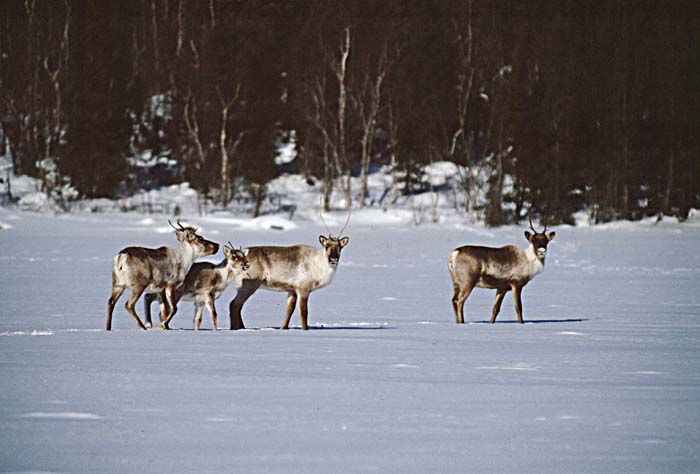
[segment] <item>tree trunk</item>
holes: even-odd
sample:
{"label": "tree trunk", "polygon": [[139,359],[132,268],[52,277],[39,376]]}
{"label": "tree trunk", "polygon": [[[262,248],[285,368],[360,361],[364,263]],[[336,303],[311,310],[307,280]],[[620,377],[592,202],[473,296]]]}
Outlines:
{"label": "tree trunk", "polygon": [[489,200],[486,218],[486,224],[490,226],[499,226],[504,223],[502,205],[502,200],[504,177],[503,160],[505,152],[503,144],[504,116],[506,109],[505,102],[503,99],[498,102],[502,105],[497,110],[498,116],[498,128],[496,134],[496,145],[493,153],[495,162],[490,182],[489,195]]}
{"label": "tree trunk", "polygon": [[350,29],[345,27],[344,34],[344,40],[341,46],[340,55],[336,71],[339,89],[337,126],[338,148],[338,161],[337,166],[342,169],[344,165],[346,175],[344,181],[341,177],[345,195],[346,205],[349,209],[352,205],[351,184],[351,169],[346,154],[345,131],[346,126],[345,122],[346,116],[347,94],[347,88],[346,84],[347,76],[347,61],[350,49]]}
{"label": "tree trunk", "polygon": [[491,183],[489,190],[489,199],[488,210],[486,218],[486,224],[493,227],[498,226],[503,224],[502,202],[502,195],[504,178],[503,165],[503,155],[502,151],[496,151],[494,156],[495,162]]}
{"label": "tree trunk", "polygon": [[383,202],[383,210],[386,212],[393,205],[393,201],[398,187],[397,170],[397,157],[396,152],[398,144],[397,131],[398,133],[398,121],[394,114],[394,106],[391,100],[389,101],[387,118],[388,122],[388,134],[390,153],[390,162],[391,182],[389,190],[385,196]]}
{"label": "tree trunk", "polygon": [[326,142],[323,147],[324,174],[323,187],[323,207],[325,212],[330,212],[330,206],[334,185],[334,172],[333,165],[331,162],[329,152],[329,146]]}
{"label": "tree trunk", "polygon": [[675,149],[672,149],[669,156],[666,180],[666,184],[663,197],[662,208],[662,212],[667,215],[671,215],[671,196],[674,183],[673,174],[674,176]]}

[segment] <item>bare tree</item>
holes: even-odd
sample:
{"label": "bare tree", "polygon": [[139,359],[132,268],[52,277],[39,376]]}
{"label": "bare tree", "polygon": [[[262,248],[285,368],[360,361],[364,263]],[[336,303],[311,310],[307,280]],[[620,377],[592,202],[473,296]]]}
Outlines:
{"label": "bare tree", "polygon": [[452,19],[452,27],[454,32],[459,66],[456,89],[456,98],[457,124],[456,129],[453,133],[447,155],[455,162],[458,141],[461,140],[462,144],[461,150],[464,154],[464,173],[460,167],[460,184],[466,196],[466,210],[469,221],[475,222],[475,211],[476,189],[472,167],[474,162],[473,148],[469,142],[468,132],[466,128],[476,69],[475,62],[475,43],[472,23],[473,19],[472,1],[468,0],[466,13],[461,25],[457,19]]}
{"label": "bare tree", "polygon": [[302,89],[307,100],[301,101],[299,108],[306,122],[310,125],[310,129],[318,138],[316,142],[316,154],[321,157],[323,164],[323,206],[326,211],[330,210],[330,201],[336,177],[340,177],[347,207],[351,207],[352,202],[351,191],[350,168],[346,153],[346,130],[347,84],[348,77],[347,62],[350,50],[350,29],[346,28],[341,42],[337,50],[326,46],[322,34],[319,38],[320,47],[332,77],[337,83],[338,90],[336,108],[327,100],[330,85],[327,80],[326,70],[319,70],[307,76]]}
{"label": "bare tree", "polygon": [[347,65],[351,44],[351,39],[350,28],[346,27],[343,31],[343,37],[337,50],[333,52],[333,56],[328,56],[329,64],[336,77],[338,85],[338,98],[336,122],[337,152],[335,155],[337,172],[340,176],[344,175],[341,181],[348,209],[352,207],[351,182],[351,171],[346,149],[346,111],[348,99],[347,98],[347,86],[348,74]]}
{"label": "bare tree", "polygon": [[313,108],[309,117],[313,127],[321,134],[320,146],[320,153],[323,164],[323,205],[326,212],[330,210],[330,202],[334,186],[335,174],[335,169],[334,165],[337,161],[337,148],[335,143],[329,135],[328,126],[328,120],[326,116],[327,108],[325,97],[325,77],[317,77],[314,78],[314,84],[311,88],[311,93]]}
{"label": "bare tree", "polygon": [[232,197],[230,170],[230,160],[231,156],[235,155],[236,151],[246,134],[246,131],[239,131],[234,141],[228,132],[230,117],[230,108],[238,102],[241,86],[238,82],[231,98],[225,98],[220,87],[216,87],[221,107],[221,121],[219,135],[219,144],[221,163],[220,171],[221,187],[221,193],[220,200],[221,204],[225,209]]}
{"label": "bare tree", "polygon": [[386,110],[387,110],[386,124],[388,135],[389,157],[389,167],[391,174],[391,181],[389,189],[383,199],[382,207],[385,212],[392,206],[398,187],[397,165],[398,165],[397,155],[398,141],[398,129],[399,121],[396,110],[397,108],[394,102],[394,98],[390,96]]}
{"label": "bare tree", "polygon": [[187,135],[190,142],[195,147],[196,159],[199,166],[205,166],[206,154],[200,135],[200,130],[198,118],[197,99],[190,86],[184,95],[183,120],[187,130]]}
{"label": "bare tree", "polygon": [[385,37],[374,64],[371,64],[371,57],[367,55],[367,63],[358,63],[362,71],[360,75],[360,83],[352,95],[352,102],[358,117],[361,130],[360,137],[360,183],[359,206],[365,208],[368,189],[368,177],[372,156],[372,147],[382,100],[383,87],[387,76],[400,51],[398,47],[390,59],[388,53],[389,39]]}

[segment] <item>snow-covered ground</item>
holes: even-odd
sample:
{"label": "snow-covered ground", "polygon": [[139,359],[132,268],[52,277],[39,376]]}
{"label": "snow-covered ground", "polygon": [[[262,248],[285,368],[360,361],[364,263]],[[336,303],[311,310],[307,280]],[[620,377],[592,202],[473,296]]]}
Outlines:
{"label": "snow-covered ground", "polygon": [[[520,227],[488,228],[455,224],[413,226],[400,220],[380,226],[381,216],[357,212],[348,230],[349,241],[333,284],[310,297],[310,331],[280,331],[286,298],[284,294],[260,291],[244,307],[245,331],[193,332],[191,303],[182,303],[171,332],[139,332],[120,301],[111,334],[104,331],[112,256],[125,245],[175,245],[164,217],[114,214],[46,215],[0,210],[0,472],[112,473],[151,472],[186,473],[232,472],[251,473],[469,472],[578,473],[700,473],[700,225],[669,222],[619,223],[593,227],[558,227],[545,270],[523,291],[525,326],[517,325],[510,295],[506,299],[497,325],[486,324],[495,293],[476,289],[467,303],[468,325],[454,325],[446,255],[459,244],[526,244]],[[281,216],[254,221],[227,216],[189,217],[208,238],[237,245],[308,243],[315,246],[322,226],[302,218],[289,224]],[[220,327],[228,327],[227,305],[235,290],[229,289],[218,302]],[[325,219],[336,230],[346,216],[340,211]],[[206,312],[203,327],[212,327]]]}

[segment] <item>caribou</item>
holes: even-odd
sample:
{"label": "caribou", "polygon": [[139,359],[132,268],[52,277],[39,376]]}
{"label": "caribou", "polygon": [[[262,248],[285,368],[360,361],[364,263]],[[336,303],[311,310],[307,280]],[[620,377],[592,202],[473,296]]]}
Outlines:
{"label": "caribou", "polygon": [[497,290],[495,303],[491,315],[490,323],[494,323],[500,310],[502,301],[506,293],[512,290],[515,308],[519,324],[523,323],[521,292],[523,287],[535,276],[544,270],[546,252],[548,243],[554,238],[555,232],[547,233],[546,218],[543,232],[537,232],[532,223],[531,215],[527,214],[532,234],[528,231],[523,232],[529,244],[525,249],[510,245],[498,248],[478,246],[464,246],[451,251],[448,257],[448,267],[454,290],[452,302],[456,323],[464,324],[464,303],[475,287]]}
{"label": "caribou", "polygon": [[242,308],[246,301],[260,288],[288,293],[286,314],[281,329],[287,330],[292,316],[298,302],[300,313],[302,330],[308,330],[308,299],[311,292],[330,284],[339,264],[342,249],[349,243],[349,237],[341,237],[350,220],[350,211],[346,222],[336,237],[331,234],[321,212],[320,216],[328,235],[319,235],[319,242],[323,248],[317,248],[306,245],[280,246],[259,246],[249,247],[248,258],[251,266],[244,277],[235,297],[229,305],[231,330],[241,329],[245,327],[241,315]]}
{"label": "caribou", "polygon": [[174,294],[177,287],[182,284],[195,259],[200,257],[217,253],[219,248],[218,244],[207,240],[197,234],[197,228],[183,226],[178,219],[177,227],[168,221],[181,245],[176,249],[163,246],[156,249],[140,247],[128,247],[121,250],[114,258],[112,268],[112,286],[111,295],[108,301],[108,309],[106,329],[111,330],[113,311],[118,300],[126,289],[130,288],[130,296],[126,304],[126,308],[141,330],[147,330],[135,310],[136,303],[144,292],[158,294],[163,302],[165,319],[160,325],[160,329],[168,329],[167,323],[177,310]]}
{"label": "caribou", "polygon": [[[215,305],[215,301],[232,282],[237,288],[241,286],[243,277],[250,265],[247,259],[248,249],[235,249],[229,241],[228,246],[223,247],[225,259],[216,265],[210,262],[195,262],[187,274],[182,285],[177,288],[174,294],[175,305],[181,300],[194,301],[195,307],[194,329],[199,330],[201,325],[203,309],[206,304],[211,316],[213,331],[217,331],[217,313]],[[147,325],[151,324],[151,303],[159,296],[156,294],[146,294],[144,298]],[[169,322],[166,315],[164,303],[161,299],[161,321]]]}

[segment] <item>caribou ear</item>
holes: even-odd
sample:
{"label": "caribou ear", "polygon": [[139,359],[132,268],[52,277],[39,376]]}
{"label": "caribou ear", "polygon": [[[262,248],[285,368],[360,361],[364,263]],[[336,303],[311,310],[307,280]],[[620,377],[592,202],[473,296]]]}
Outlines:
{"label": "caribou ear", "polygon": [[347,245],[349,241],[349,237],[345,237],[341,239],[340,238],[339,244],[340,242],[341,248],[346,246]]}
{"label": "caribou ear", "polygon": [[325,236],[321,235],[319,237],[319,241],[321,244],[321,245],[325,247],[328,240]]}
{"label": "caribou ear", "polygon": [[553,231],[546,234],[546,235],[549,241],[553,240],[553,239],[555,236],[555,232]]}
{"label": "caribou ear", "polygon": [[525,238],[529,241],[531,240],[532,235],[529,231],[525,231],[524,234]]}

